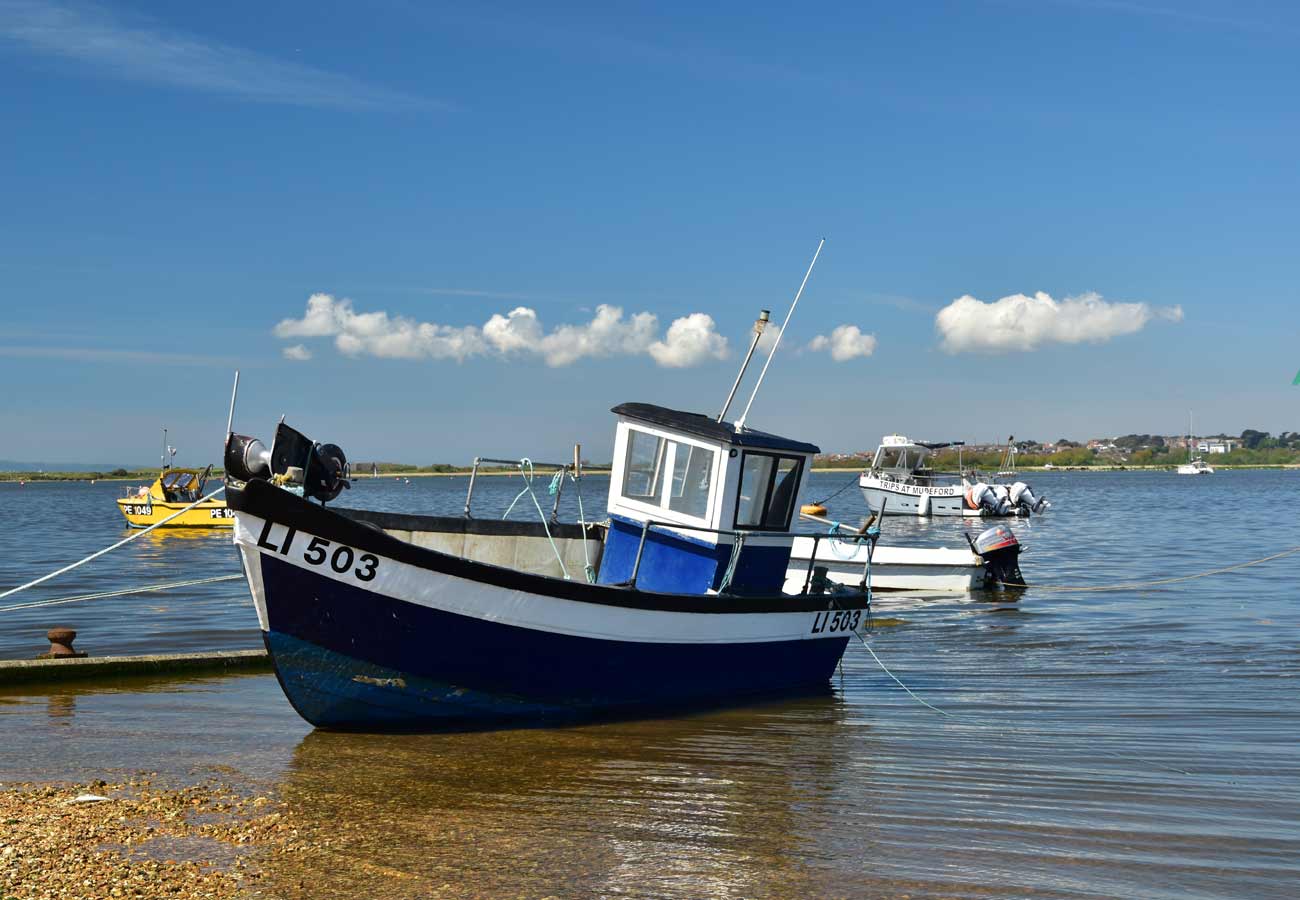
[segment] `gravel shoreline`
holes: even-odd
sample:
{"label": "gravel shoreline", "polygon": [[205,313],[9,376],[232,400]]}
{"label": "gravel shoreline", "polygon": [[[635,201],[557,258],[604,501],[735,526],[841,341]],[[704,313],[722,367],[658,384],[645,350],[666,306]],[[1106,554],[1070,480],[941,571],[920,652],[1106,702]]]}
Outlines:
{"label": "gravel shoreline", "polygon": [[227,898],[261,896],[258,860],[266,853],[295,852],[297,835],[273,794],[243,790],[212,782],[179,788],[155,787],[150,777],[144,776],[121,783],[94,782],[83,786],[26,782],[0,785],[0,897],[4,900],[48,900],[68,898]]}

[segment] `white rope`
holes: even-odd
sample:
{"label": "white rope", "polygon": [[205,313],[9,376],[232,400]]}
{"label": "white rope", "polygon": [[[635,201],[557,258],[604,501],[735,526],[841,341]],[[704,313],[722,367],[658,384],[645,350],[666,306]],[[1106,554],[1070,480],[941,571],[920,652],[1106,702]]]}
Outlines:
{"label": "white rope", "polygon": [[579,477],[571,472],[570,477],[576,487],[579,516],[579,523],[581,528],[582,542],[584,554],[584,570],[588,583],[596,583],[597,572],[591,563],[588,546],[587,527],[584,510]]}
{"label": "white rope", "polygon": [[[883,671],[910,696],[923,706],[949,719],[976,727],[991,729],[996,733],[1030,735],[1040,735],[1030,730],[989,723],[968,715],[951,713],[932,705],[917,695],[890,670],[874,651],[860,633],[854,631],[853,633]],[[1138,761],[1166,771],[1192,777],[1192,772],[1154,760],[1132,754],[1123,754],[1103,748],[1094,748],[1097,752],[1125,761]]]}
{"label": "white rope", "polygon": [[182,581],[83,595],[24,603],[0,608],[0,613],[39,608],[83,601],[154,592],[183,587],[237,580],[244,577],[239,574],[228,575]]}
{"label": "white rope", "polygon": [[152,525],[135,533],[116,543],[92,554],[76,562],[27,583],[0,593],[0,599],[37,585],[80,566],[126,544],[131,541],[167,523],[196,506],[221,494],[225,489],[224,485],[217,490],[183,508]]}
{"label": "white rope", "polygon": [[862,636],[854,631],[855,636],[857,636],[864,647],[883,671],[911,697],[924,706],[941,715],[950,718],[954,715],[932,705],[917,695],[892,672],[880,659]]}
{"label": "white rope", "polygon": [[1094,586],[1054,585],[1047,585],[1007,583],[1009,587],[1027,587],[1036,591],[1057,592],[1103,592],[1144,589],[1163,585],[1190,581],[1252,567],[1300,552],[1300,547],[1294,547],[1262,558],[1194,574],[1147,581]]}
{"label": "white rope", "polygon": [[528,458],[522,458],[518,464],[521,476],[524,481],[524,488],[512,502],[502,518],[506,519],[519,499],[527,494],[532,500],[541,520],[547,538],[559,564],[564,579],[570,580],[571,576],[568,572],[561,554],[550,532],[546,516],[542,509],[532,488],[532,482],[534,475],[534,469],[532,461]]}

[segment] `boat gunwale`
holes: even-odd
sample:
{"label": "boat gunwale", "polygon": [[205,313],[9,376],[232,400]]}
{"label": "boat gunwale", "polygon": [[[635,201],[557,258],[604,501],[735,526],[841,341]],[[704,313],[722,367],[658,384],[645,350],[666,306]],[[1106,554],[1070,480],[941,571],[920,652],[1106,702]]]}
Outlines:
{"label": "boat gunwale", "polygon": [[373,552],[391,560],[443,575],[536,595],[598,605],[654,611],[732,614],[820,612],[830,609],[869,609],[869,595],[861,593],[809,595],[680,594],[645,590],[622,584],[591,583],[531,573],[459,557],[419,546],[387,534],[376,525],[352,517],[342,510],[319,506],[260,479],[238,485],[227,482],[227,502],[230,509],[361,550]]}

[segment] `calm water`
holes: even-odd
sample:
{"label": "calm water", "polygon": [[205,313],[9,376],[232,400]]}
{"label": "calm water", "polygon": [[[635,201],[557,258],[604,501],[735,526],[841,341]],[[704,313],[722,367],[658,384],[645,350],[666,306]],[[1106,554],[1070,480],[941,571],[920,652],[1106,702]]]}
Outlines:
{"label": "calm water", "polygon": [[[935,599],[880,611],[892,621],[868,637],[873,650],[921,697],[952,715],[930,711],[897,687],[861,647],[850,646],[841,676],[825,695],[691,717],[451,736],[373,737],[314,733],[289,710],[271,676],[6,692],[0,699],[0,778],[79,778],[148,768],[187,777],[213,769],[275,784],[312,835],[330,835],[341,849],[334,865],[304,872],[279,859],[270,864],[279,895],[409,897],[430,895],[733,897],[790,896],[1292,897],[1300,883],[1300,561],[1300,554],[1240,572],[1155,589],[1109,593],[1059,593],[1030,588],[1017,605]],[[1206,570],[1300,545],[1300,472],[1244,472],[1194,479],[1159,473],[1039,473],[1029,480],[1056,505],[1046,516],[1015,527],[1028,547],[1022,568],[1033,584],[1084,585],[1153,579]],[[0,656],[27,657],[44,648],[43,630],[65,622],[79,629],[78,646],[102,653],[258,646],[253,610],[237,583],[0,615]],[[122,486],[0,485],[0,584],[15,585],[125,534],[111,501]],[[228,533],[148,535],[105,559],[1,604],[237,571]],[[466,480],[365,481],[346,498],[350,504],[409,511],[459,512]],[[961,523],[888,519],[884,533],[894,542],[963,545]],[[517,482],[482,480],[476,511],[501,510],[518,488]],[[854,522],[864,510],[852,487],[830,502],[833,517]],[[805,500],[825,496],[850,477],[817,474]],[[583,495],[589,510],[602,510],[605,482],[591,478]]]}

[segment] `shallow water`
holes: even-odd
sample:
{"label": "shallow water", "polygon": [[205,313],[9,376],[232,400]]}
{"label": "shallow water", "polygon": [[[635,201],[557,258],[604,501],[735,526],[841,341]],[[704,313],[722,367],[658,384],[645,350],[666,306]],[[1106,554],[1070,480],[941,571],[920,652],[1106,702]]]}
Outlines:
{"label": "shallow water", "polygon": [[[882,661],[940,715],[903,692],[860,646],[849,646],[841,675],[824,695],[677,718],[442,736],[371,737],[313,732],[292,713],[271,676],[107,685],[5,691],[0,698],[0,778],[88,778],[115,771],[157,770],[183,777],[227,769],[275,784],[315,837],[335,839],[338,865],[305,873],[277,856],[271,874],[281,896],[418,897],[445,887],[449,895],[740,897],[784,895],[1290,897],[1300,881],[1300,619],[1295,611],[1300,554],[1229,574],[1156,588],[1105,593],[1061,593],[1030,587],[1018,604],[936,600],[904,604],[867,640]],[[1220,567],[1300,545],[1300,472],[1225,472],[1199,480],[1161,473],[1050,473],[1029,479],[1056,507],[1040,519],[1015,525],[1026,545],[1025,576],[1037,585],[1085,585],[1165,578]],[[254,613],[238,583],[0,615],[0,656],[25,657],[42,649],[45,627],[65,622],[79,628],[78,645],[97,653],[257,646]],[[0,485],[1,584],[16,584],[124,535],[111,501],[121,487],[113,485]],[[237,571],[228,533],[144,537],[113,556],[4,603]],[[466,479],[361,482],[347,502],[379,508],[457,513]],[[901,543],[964,544],[962,523],[889,518],[885,538]],[[484,479],[476,511],[501,510],[519,488],[516,480]],[[852,487],[830,502],[833,517],[856,522],[862,500]],[[829,495],[853,473],[817,474],[805,500]],[[604,482],[591,477],[583,494],[588,510],[603,508]]]}

